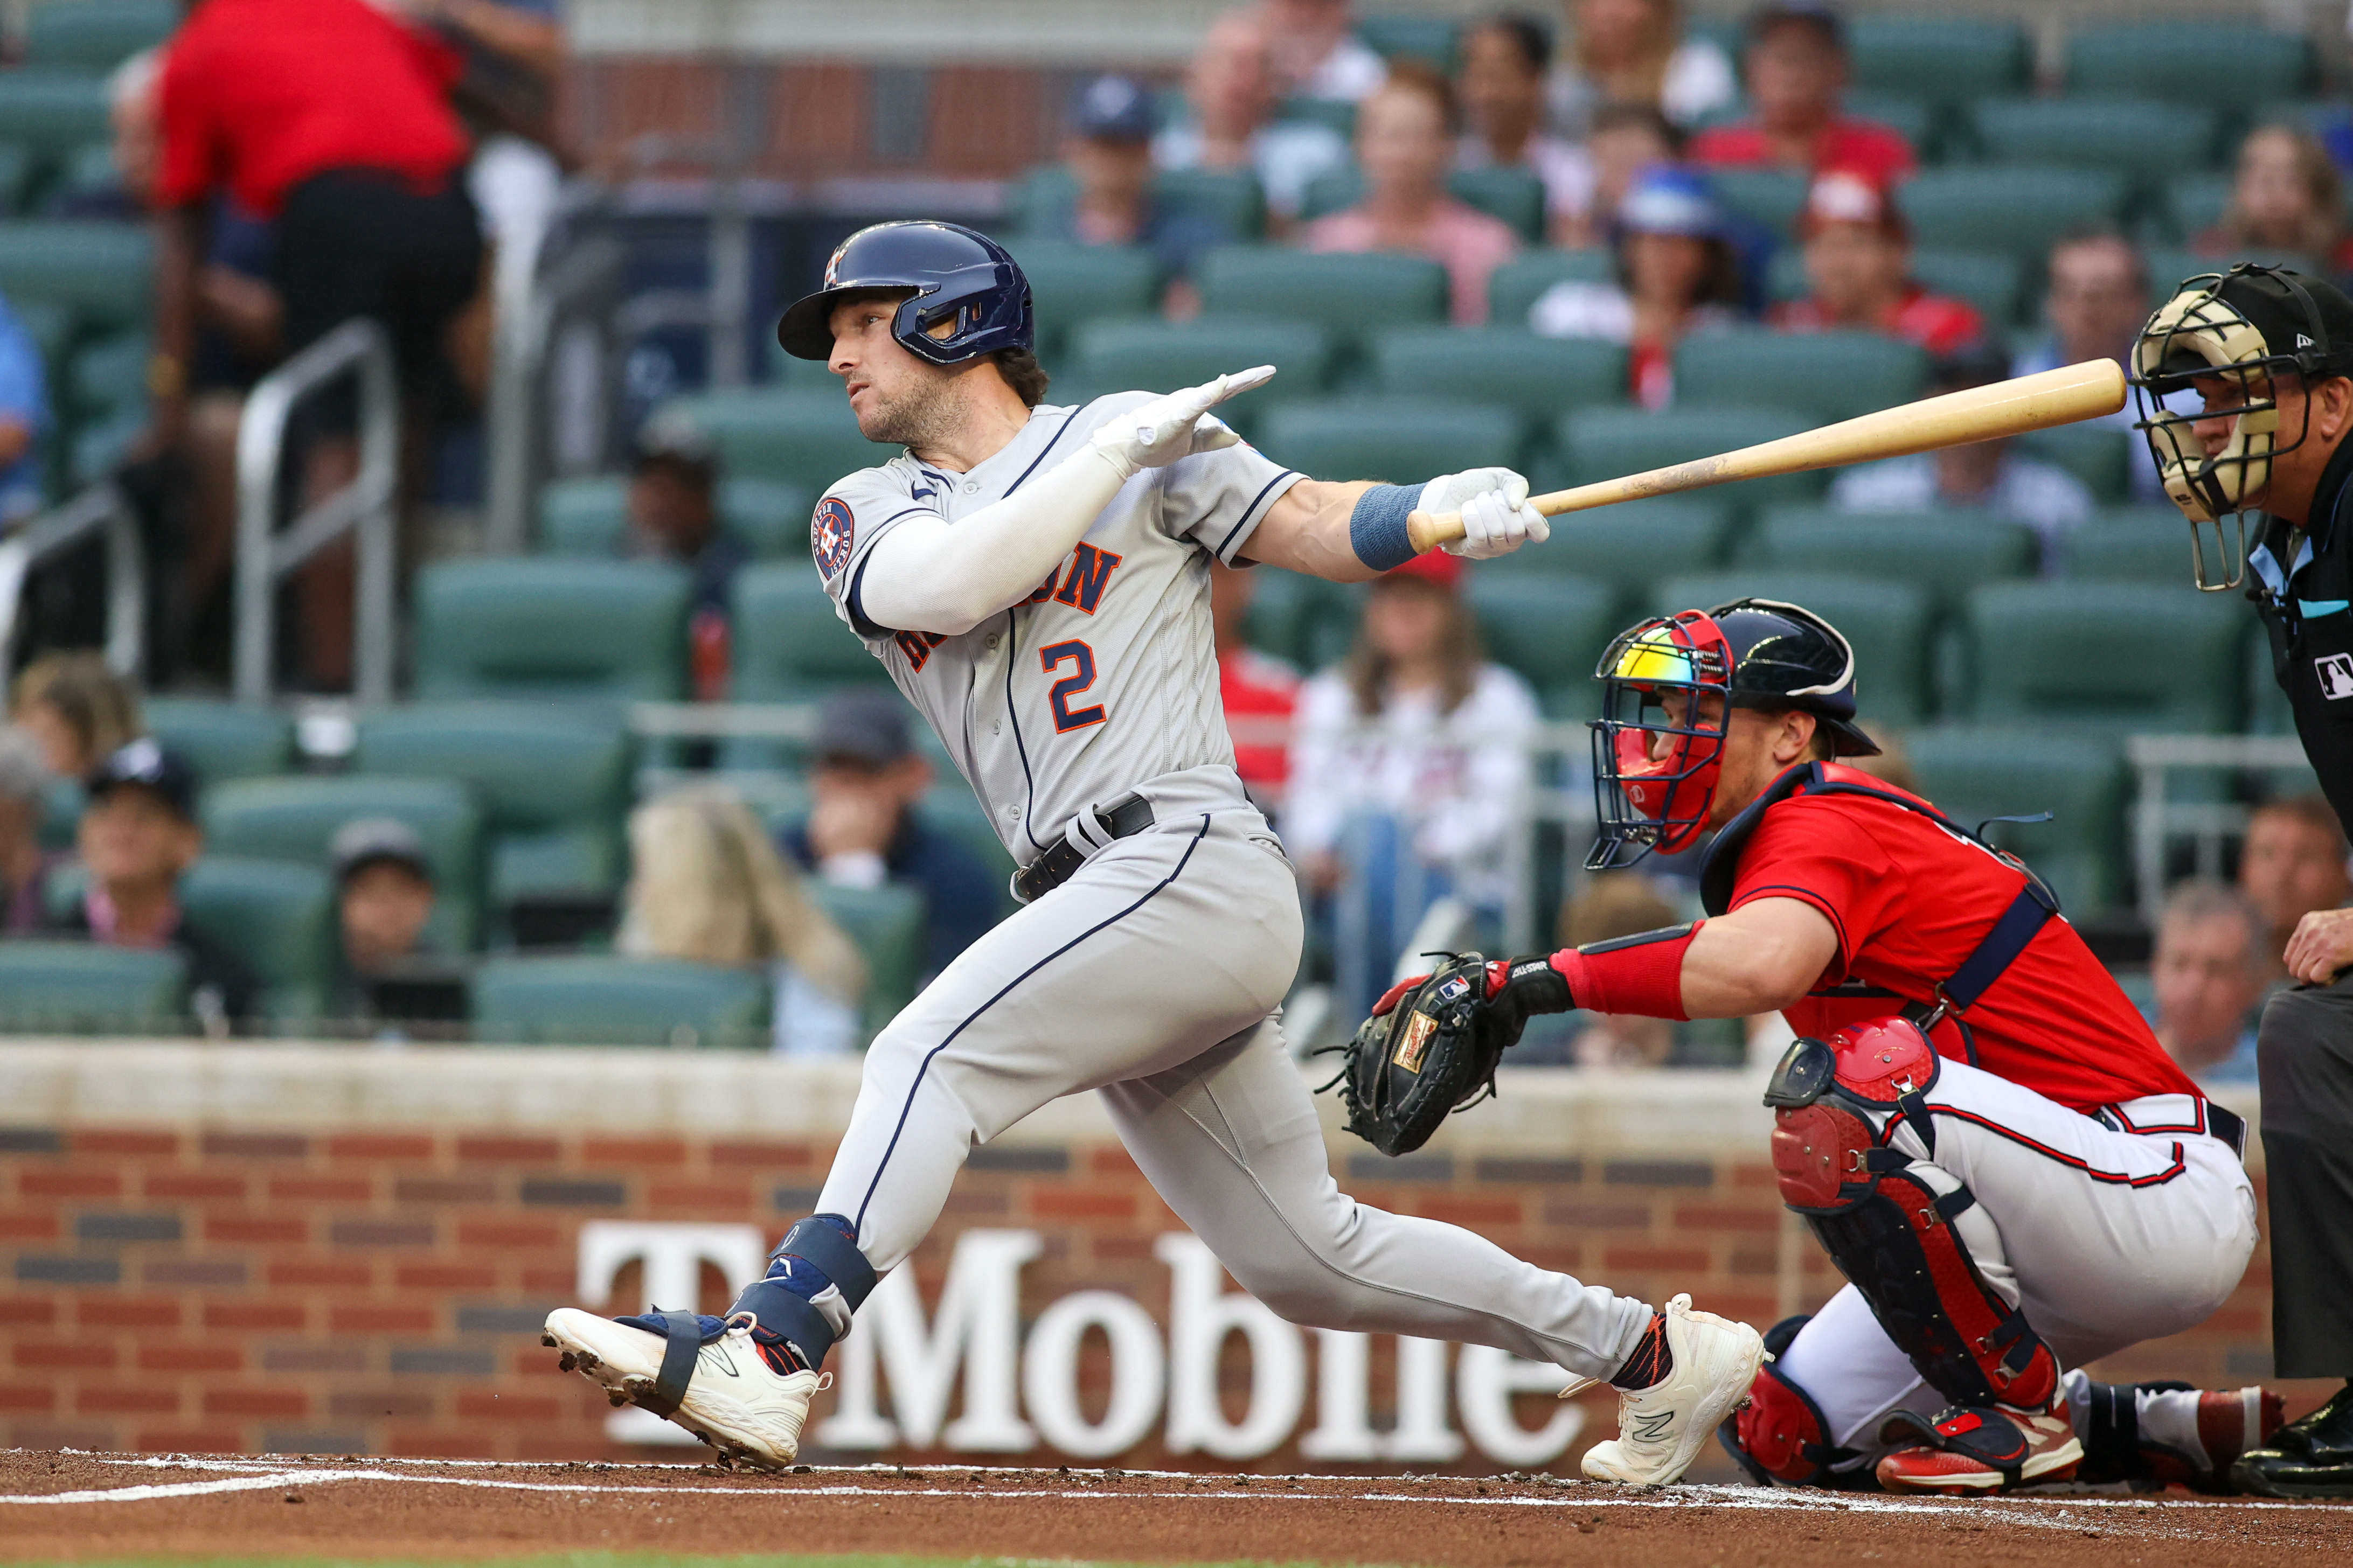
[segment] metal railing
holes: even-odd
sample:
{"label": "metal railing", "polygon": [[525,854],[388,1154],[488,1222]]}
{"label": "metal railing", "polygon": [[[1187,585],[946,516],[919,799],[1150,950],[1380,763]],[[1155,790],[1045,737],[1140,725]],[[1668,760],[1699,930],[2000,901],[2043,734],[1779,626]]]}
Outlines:
{"label": "metal railing", "polygon": [[486,412],[489,440],[486,545],[491,554],[516,554],[529,549],[532,502],[542,481],[550,475],[601,469],[617,384],[620,349],[640,328],[628,319],[620,297],[626,257],[622,246],[610,238],[595,238],[579,245],[543,270],[536,265],[502,269],[501,296],[496,302],[493,364]]}
{"label": "metal railing", "polygon": [[[398,394],[391,349],[384,330],[372,320],[355,319],[342,324],[283,363],[254,387],[246,402],[237,441],[237,518],[234,691],[239,701],[266,702],[270,693],[279,581],[347,532],[357,533],[357,555],[354,694],[364,702],[385,702],[391,699],[395,659],[395,584],[397,525],[396,507],[400,455]],[[357,378],[361,463],[353,481],[311,504],[281,531],[276,529],[277,499],[289,426],[300,403],[347,374]]]}
{"label": "metal railing", "polygon": [[2309,767],[2303,745],[2295,735],[2134,735],[2126,741],[2126,757],[2137,774],[2137,792],[2131,813],[2135,877],[2139,915],[2153,930],[2162,911],[2170,847],[2185,837],[2192,843],[2196,873],[2212,878],[2221,875],[2225,841],[2243,837],[2252,808],[2231,799],[2176,799],[2168,790],[2175,774],[2235,773]]}
{"label": "metal railing", "polygon": [[108,553],[108,610],[105,657],[109,668],[135,680],[142,676],[144,657],[146,559],[137,517],[116,484],[111,479],[100,481],[57,509],[33,518],[0,543],[0,656],[11,648],[17,630],[24,588],[32,569],[103,531]]}

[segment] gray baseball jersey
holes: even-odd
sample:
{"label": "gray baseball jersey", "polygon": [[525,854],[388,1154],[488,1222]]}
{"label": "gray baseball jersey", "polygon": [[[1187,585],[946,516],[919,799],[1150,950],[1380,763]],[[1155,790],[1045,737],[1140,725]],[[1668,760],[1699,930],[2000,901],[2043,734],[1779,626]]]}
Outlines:
{"label": "gray baseball jersey", "polygon": [[1035,474],[1066,458],[1102,424],[1150,400],[1152,394],[1107,395],[1082,407],[1040,406],[1008,446],[963,475],[927,465],[908,453],[834,484],[812,514],[812,556],[839,612],[938,732],[1017,862],[1027,865],[1082,810],[1142,788],[1160,816],[1245,805],[1222,710],[1208,604],[1208,557],[1232,562],[1278,498],[1301,479],[1244,444],[1187,457],[1130,479],[1097,517],[1069,557],[1022,603],[957,637],[879,627],[863,616],[859,586],[875,542],[907,519],[930,513],[950,522],[1018,491]]}

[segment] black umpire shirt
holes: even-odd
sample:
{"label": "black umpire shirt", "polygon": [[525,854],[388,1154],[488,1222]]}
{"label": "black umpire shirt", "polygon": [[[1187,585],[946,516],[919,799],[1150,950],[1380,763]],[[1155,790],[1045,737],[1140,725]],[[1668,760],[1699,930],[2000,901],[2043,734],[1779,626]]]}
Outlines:
{"label": "black umpire shirt", "polygon": [[2275,677],[2289,700],[2300,739],[2323,791],[2341,820],[2353,825],[2353,437],[2348,437],[2334,451],[2316,489],[2308,527],[2299,529],[2268,517],[2248,555],[2249,592],[2265,626],[2272,647]]}

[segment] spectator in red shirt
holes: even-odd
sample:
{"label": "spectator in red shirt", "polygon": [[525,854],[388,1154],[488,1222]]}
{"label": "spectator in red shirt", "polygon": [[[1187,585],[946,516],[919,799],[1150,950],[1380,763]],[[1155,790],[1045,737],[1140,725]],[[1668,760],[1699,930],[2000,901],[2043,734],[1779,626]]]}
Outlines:
{"label": "spectator in red shirt", "polygon": [[1250,647],[1245,639],[1246,615],[1255,584],[1254,573],[1211,563],[1211,606],[1223,707],[1234,733],[1235,765],[1251,798],[1264,808],[1278,805],[1289,776],[1289,729],[1302,679],[1290,664]]}
{"label": "spectator in red shirt", "polygon": [[1885,185],[1860,171],[1828,170],[1815,179],[1799,221],[1810,291],[1808,297],[1775,308],[1770,323],[1791,332],[1852,329],[1883,331],[1912,342],[1937,355],[1949,354],[1981,339],[1986,325],[1976,309],[1961,300],[1932,294],[1909,277],[1910,247],[1908,226]]}
{"label": "spectator in red shirt", "polygon": [[1701,164],[1809,169],[1844,168],[1864,170],[1884,184],[1908,174],[1917,166],[1913,149],[1900,133],[1883,124],[1847,117],[1839,103],[1849,75],[1844,27],[1835,13],[1811,0],[1782,0],[1757,12],[1748,22],[1744,71],[1754,114],[1742,121],[1704,131],[1693,137],[1687,155]]}
{"label": "spectator in red shirt", "polygon": [[[379,320],[391,334],[412,416],[404,421],[414,459],[424,453],[429,405],[449,321],[476,292],[482,256],[479,220],[460,174],[470,146],[446,96],[462,66],[454,47],[361,0],[201,0],[170,43],[160,93],[161,160],[153,192],[159,220],[157,353],[150,372],[157,437],[175,444],[184,430],[197,277],[213,197],[224,189],[241,210],[277,226],[276,286],[283,304],[283,349],[291,355],[354,316]],[[317,555],[302,574],[301,622],[306,679],[323,689],[347,686],[350,678],[353,553],[347,540]],[[359,462],[349,399],[325,399],[319,411],[321,434],[305,455],[306,489],[314,500],[349,481]]]}

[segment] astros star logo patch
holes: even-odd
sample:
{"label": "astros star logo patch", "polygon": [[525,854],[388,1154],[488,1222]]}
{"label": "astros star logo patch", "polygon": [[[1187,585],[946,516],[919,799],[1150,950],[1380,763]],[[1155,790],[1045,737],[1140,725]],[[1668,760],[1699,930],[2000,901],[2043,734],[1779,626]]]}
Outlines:
{"label": "astros star logo patch", "polygon": [[819,502],[812,516],[810,541],[811,552],[823,578],[828,581],[845,565],[851,552],[853,535],[853,515],[849,508],[839,499],[828,498]]}

